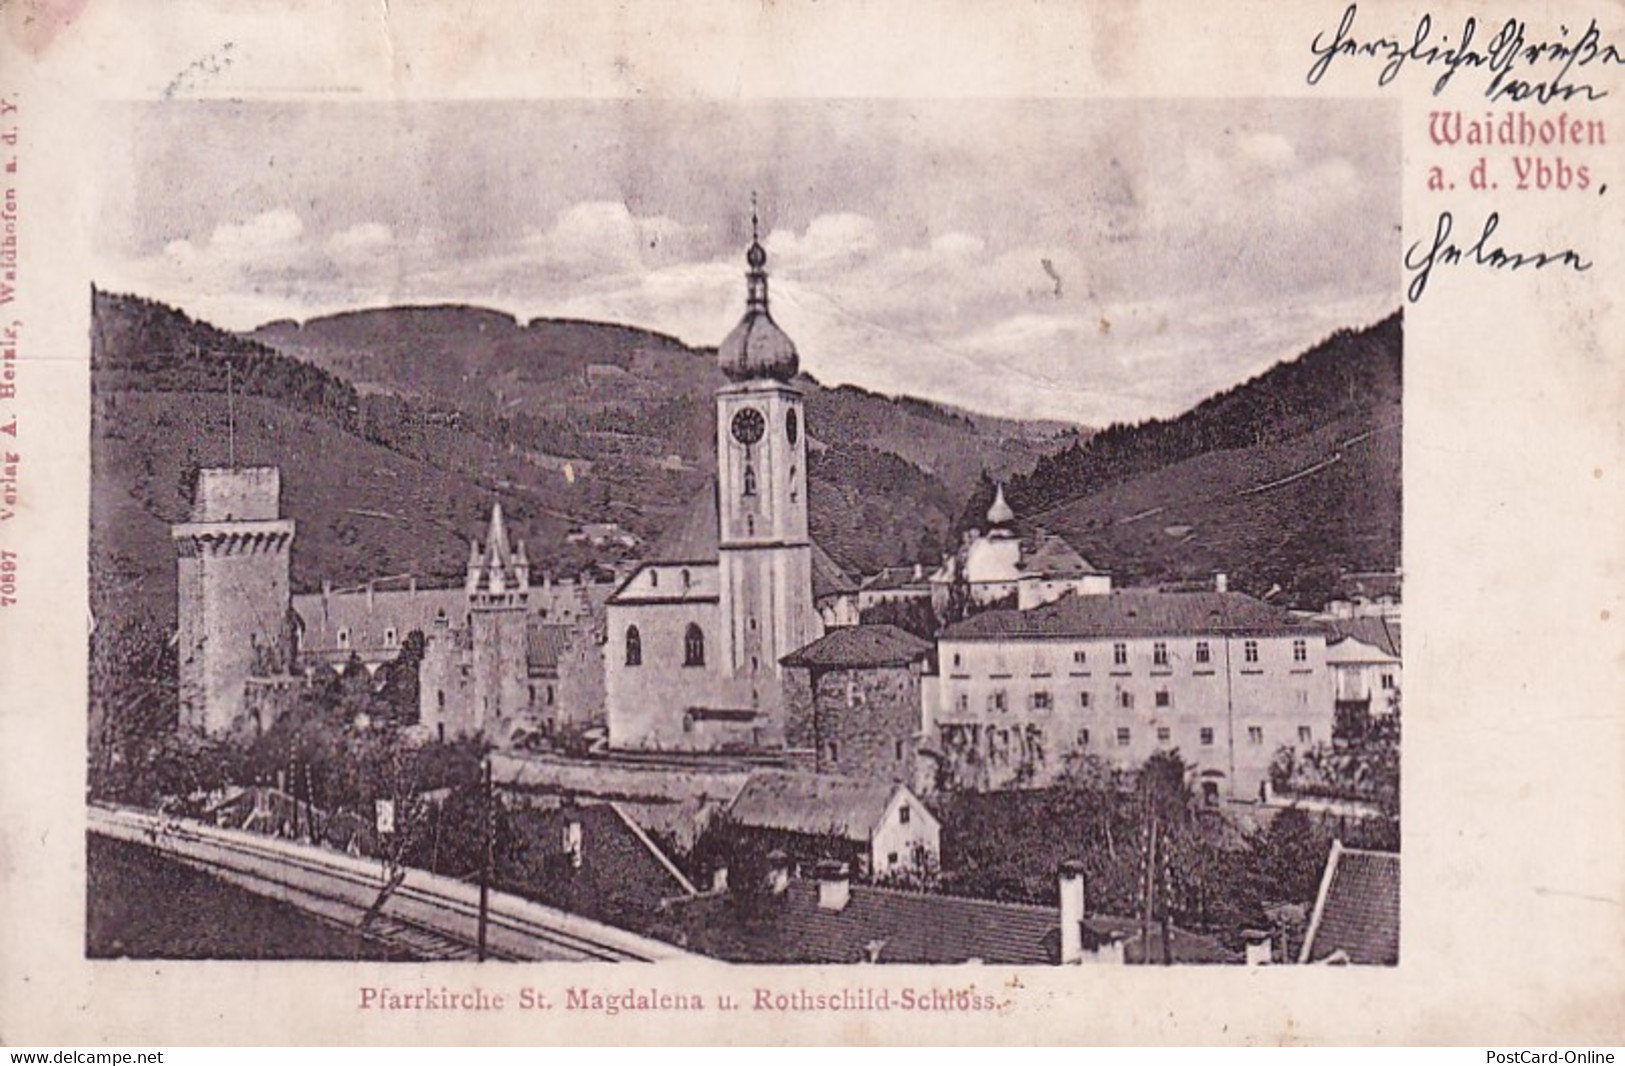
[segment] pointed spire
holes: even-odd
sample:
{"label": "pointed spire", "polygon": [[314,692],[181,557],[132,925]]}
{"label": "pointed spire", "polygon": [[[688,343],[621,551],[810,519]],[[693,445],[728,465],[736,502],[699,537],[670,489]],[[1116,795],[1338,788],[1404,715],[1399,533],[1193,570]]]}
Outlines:
{"label": "pointed spire", "polygon": [[995,499],[987,514],[987,520],[991,526],[997,527],[1010,523],[1014,518],[1014,514],[1004,497],[1003,482],[998,482]]}
{"label": "pointed spire", "polygon": [[487,539],[487,554],[490,561],[496,566],[507,567],[511,553],[500,502],[496,500],[493,504],[490,518]]}

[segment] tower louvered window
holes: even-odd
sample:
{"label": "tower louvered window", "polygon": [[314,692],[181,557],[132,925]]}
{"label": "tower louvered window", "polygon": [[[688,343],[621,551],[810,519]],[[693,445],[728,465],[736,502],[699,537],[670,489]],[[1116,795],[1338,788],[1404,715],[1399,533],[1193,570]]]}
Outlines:
{"label": "tower louvered window", "polygon": [[691,623],[686,628],[684,640],[684,665],[690,667],[701,666],[705,665],[705,652],[703,632],[697,624]]}

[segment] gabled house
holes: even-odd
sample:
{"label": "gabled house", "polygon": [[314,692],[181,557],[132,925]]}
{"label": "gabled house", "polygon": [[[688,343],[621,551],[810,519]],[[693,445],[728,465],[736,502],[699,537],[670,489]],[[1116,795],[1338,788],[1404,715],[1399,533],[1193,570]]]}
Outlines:
{"label": "gabled house", "polygon": [[753,773],[727,811],[740,827],[789,843],[835,838],[845,843],[845,852],[863,875],[880,878],[895,871],[937,864],[940,856],[940,822],[905,785],[889,781],[771,770]]}

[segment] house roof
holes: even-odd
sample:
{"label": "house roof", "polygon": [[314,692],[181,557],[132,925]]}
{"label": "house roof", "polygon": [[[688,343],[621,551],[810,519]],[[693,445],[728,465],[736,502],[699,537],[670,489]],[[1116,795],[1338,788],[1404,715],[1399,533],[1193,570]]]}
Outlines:
{"label": "house roof", "polygon": [[569,626],[540,624],[532,621],[527,627],[527,666],[532,671],[556,671],[569,646],[571,631]]}
{"label": "house roof", "polygon": [[[338,635],[342,629],[347,637],[346,651],[354,649],[363,654],[370,652],[392,656],[413,629],[429,633],[438,614],[460,626],[468,607],[467,593],[462,586],[448,588],[375,589],[370,596],[364,588],[324,593],[294,594],[290,601],[304,628],[300,647],[307,652],[336,650],[339,646]],[[395,645],[389,644],[385,638],[394,629]]]}
{"label": "house roof", "polygon": [[[715,563],[719,553],[719,516],[716,480],[709,477],[679,520],[667,529],[647,558],[648,563]],[[811,544],[811,564],[814,600],[855,591],[856,586],[840,567],[814,540]]]}
{"label": "house roof", "polygon": [[1400,856],[1396,853],[1350,849],[1334,842],[1301,955],[1301,962],[1321,962],[1336,954],[1354,964],[1393,965],[1398,963],[1400,915]]}
{"label": "house roof", "polygon": [[[726,895],[703,896],[672,905],[668,910],[685,944],[692,950],[730,961],[764,963],[857,963],[950,964],[977,960],[987,964],[1054,965],[1060,960],[1059,914],[1056,908],[881,888],[853,883],[848,904],[838,912],[819,907],[817,883],[797,878],[780,896],[766,899],[758,912],[748,912]],[[1125,939],[1128,962],[1161,961],[1161,933],[1154,927],[1147,951],[1142,948],[1135,919],[1091,917],[1084,924],[1093,937]],[[1212,939],[1175,928],[1171,943],[1176,962],[1234,962],[1237,958]]]}
{"label": "house roof", "polygon": [[1060,536],[1042,529],[1036,529],[1030,536],[1023,539],[1022,548],[1021,568],[1025,572],[1047,577],[1074,577],[1104,573],[1091,564],[1068,542]]}
{"label": "house roof", "polygon": [[784,657],[781,661],[784,665],[803,667],[855,667],[864,668],[902,666],[921,660],[930,654],[932,647],[930,643],[894,625],[878,624],[837,628],[820,638]]}
{"label": "house roof", "polygon": [[734,820],[748,827],[814,835],[829,834],[866,843],[881,822],[890,803],[902,786],[886,781],[773,770],[765,770],[752,774],[728,810]]}
{"label": "house roof", "polygon": [[863,591],[887,591],[914,588],[928,590],[930,586],[928,576],[914,566],[887,566],[863,579],[859,587]]}
{"label": "house roof", "polygon": [[1085,596],[1069,595],[1029,611],[999,610],[983,612],[947,628],[942,637],[946,640],[989,640],[996,639],[1182,635],[1187,634],[1290,634],[1323,632],[1315,624],[1298,619],[1289,612],[1238,592],[1170,592],[1147,590],[1124,590],[1105,595]]}
{"label": "house roof", "polygon": [[1399,623],[1379,616],[1363,616],[1351,618],[1326,620],[1323,624],[1327,634],[1328,646],[1350,639],[1378,648],[1382,652],[1395,658],[1401,658],[1401,631]]}

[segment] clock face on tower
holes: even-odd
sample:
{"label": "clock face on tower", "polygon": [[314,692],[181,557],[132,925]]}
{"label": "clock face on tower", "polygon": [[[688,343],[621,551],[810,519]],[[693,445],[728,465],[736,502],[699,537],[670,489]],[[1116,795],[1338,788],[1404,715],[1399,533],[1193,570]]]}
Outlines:
{"label": "clock face on tower", "polygon": [[762,439],[766,428],[764,416],[755,408],[747,407],[738,411],[732,420],[731,431],[736,441],[748,447],[757,443]]}

